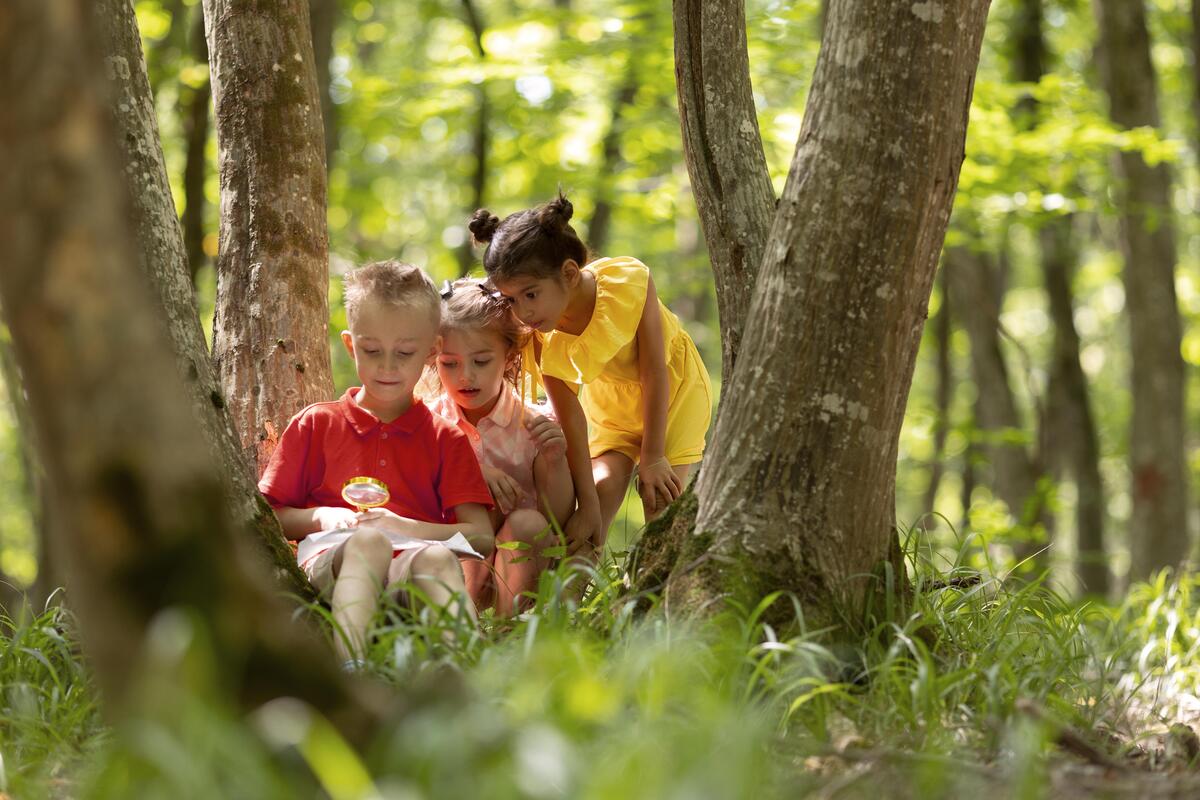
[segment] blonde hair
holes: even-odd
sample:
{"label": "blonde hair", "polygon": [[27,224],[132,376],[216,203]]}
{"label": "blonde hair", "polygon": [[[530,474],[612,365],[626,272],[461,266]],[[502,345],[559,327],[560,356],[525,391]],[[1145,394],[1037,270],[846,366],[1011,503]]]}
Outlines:
{"label": "blonde hair", "polygon": [[506,300],[488,283],[470,278],[462,278],[444,286],[442,291],[443,305],[441,319],[441,331],[443,335],[452,330],[471,331],[486,330],[499,336],[506,344],[506,366],[504,378],[516,388],[520,389],[521,373],[521,353],[532,337],[532,332],[518,321]]}
{"label": "blonde hair", "polygon": [[362,305],[370,300],[399,307],[427,311],[436,327],[440,320],[441,304],[438,292],[431,278],[421,268],[393,259],[365,264],[347,273],[344,279],[344,301],[349,328],[353,329]]}

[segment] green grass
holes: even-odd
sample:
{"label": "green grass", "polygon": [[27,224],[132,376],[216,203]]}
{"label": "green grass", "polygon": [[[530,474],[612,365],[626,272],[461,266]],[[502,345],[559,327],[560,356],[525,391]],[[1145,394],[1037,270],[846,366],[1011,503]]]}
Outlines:
{"label": "green grass", "polygon": [[[657,611],[636,618],[614,560],[596,569],[594,585],[579,604],[560,601],[562,584],[582,577],[564,570],[544,574],[533,611],[517,621],[483,620],[482,631],[428,609],[416,612],[394,608],[380,616],[369,670],[401,691],[428,692],[431,686],[454,687],[384,731],[375,747],[362,757],[350,752],[330,726],[298,702],[278,701],[242,722],[211,700],[187,694],[180,668],[147,690],[147,710],[138,720],[109,731],[98,720],[94,693],[79,660],[70,618],[58,608],[19,623],[7,621],[0,642],[0,678],[4,693],[0,740],[8,790],[15,796],[214,797],[750,798],[796,796],[821,787],[840,796],[954,797],[987,790],[998,796],[1045,797],[1056,723],[1085,731],[1115,731],[1128,741],[1165,726],[1179,701],[1199,685],[1200,601],[1192,577],[1136,585],[1122,607],[1079,606],[1040,583],[1008,584],[984,577],[973,586],[934,588],[926,564],[915,564],[916,590],[900,608],[862,628],[852,644],[834,644],[822,631],[774,630],[762,621],[768,604],[793,604],[785,594],[703,623],[670,618]],[[1020,703],[1042,710],[1036,719]]]}

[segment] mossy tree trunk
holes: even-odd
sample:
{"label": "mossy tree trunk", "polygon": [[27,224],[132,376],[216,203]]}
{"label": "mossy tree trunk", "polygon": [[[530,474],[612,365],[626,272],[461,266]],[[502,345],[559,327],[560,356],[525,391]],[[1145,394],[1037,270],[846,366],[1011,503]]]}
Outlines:
{"label": "mossy tree trunk", "polygon": [[333,397],[328,335],[328,237],[326,219],[326,169],[323,128],[307,0],[262,3],[255,0],[203,0],[215,110],[221,192],[217,302],[214,326],[214,360],[243,448],[261,471],[290,418],[306,405]]}
{"label": "mossy tree trunk", "polygon": [[246,458],[231,425],[223,394],[215,376],[197,312],[188,259],[166,172],[154,106],[134,10],[129,0],[97,0],[94,5],[104,42],[111,103],[139,261],[166,317],[170,345],[177,358],[177,367],[187,387],[192,415],[199,421],[211,457],[222,466],[226,496],[231,499],[234,518],[252,525],[265,559],[286,589],[302,597],[312,597],[312,587],[297,567],[292,551],[282,536],[276,517],[257,490],[253,463]]}
{"label": "mossy tree trunk", "polygon": [[[876,577],[885,563],[902,580],[894,507],[896,457],[899,433],[931,288],[962,161],[967,115],[988,5],[986,0],[932,2],[833,0],[789,179],[776,211],[742,330],[741,344],[697,490],[674,508],[673,516],[648,532],[640,552],[639,586],[665,588],[669,603],[696,610],[728,596],[751,603],[777,589],[794,592],[811,622],[839,624],[888,585]],[[708,142],[710,150],[723,149],[755,125],[750,115]],[[727,195],[723,214],[733,219],[746,212]]]}
{"label": "mossy tree trunk", "polygon": [[9,247],[0,277],[0,295],[48,482],[56,496],[51,532],[63,557],[86,650],[111,711],[127,710],[152,624],[165,610],[177,611],[201,627],[216,670],[182,671],[179,680],[217,692],[218,699],[250,709],[276,697],[299,697],[325,713],[353,742],[364,743],[384,707],[341,674],[310,629],[294,621],[253,551],[251,532],[232,517],[221,470],[194,417],[194,402],[180,380],[160,302],[139,267],[118,162],[118,147],[103,75],[101,19],[89,0],[14,0],[0,29],[0,91],[11,122],[0,127],[0,149],[11,157],[0,181],[0,235]]}
{"label": "mossy tree trunk", "polygon": [[[1184,365],[1181,353],[1181,324],[1175,292],[1176,251],[1172,216],[1170,174],[1165,164],[1149,165],[1139,151],[1122,151],[1115,157],[1114,170],[1124,268],[1125,305],[1130,327],[1132,418],[1129,443],[1132,509],[1130,521],[1131,579],[1139,579],[1162,567],[1177,566],[1187,557],[1190,546],[1187,515],[1187,493]],[[1121,128],[1160,127],[1155,74],[1143,0],[1095,0],[1100,41],[1098,51],[1099,72],[1108,97],[1112,121]]]}

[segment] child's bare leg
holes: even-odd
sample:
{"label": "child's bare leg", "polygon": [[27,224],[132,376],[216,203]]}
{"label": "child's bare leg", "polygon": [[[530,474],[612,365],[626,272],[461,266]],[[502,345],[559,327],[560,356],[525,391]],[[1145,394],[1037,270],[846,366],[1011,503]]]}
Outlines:
{"label": "child's bare leg", "polygon": [[364,529],[355,532],[338,550],[333,566],[335,578],[331,601],[333,619],[342,635],[337,638],[335,645],[338,655],[344,660],[365,657],[366,631],[378,605],[379,594],[392,557],[392,546],[386,535],[374,530]]}
{"label": "child's bare leg", "polygon": [[494,601],[493,580],[493,574],[495,557],[486,560],[466,559],[460,561],[466,589],[477,611],[490,607]]}
{"label": "child's bare leg", "polygon": [[593,473],[596,485],[601,513],[601,540],[596,543],[598,551],[602,549],[607,538],[608,532],[623,502],[634,467],[634,462],[626,456],[615,451],[608,451],[593,459]]}
{"label": "child's bare leg", "polygon": [[[682,465],[672,465],[671,469],[680,481],[680,485],[686,488],[691,470],[694,468],[695,464],[684,464]],[[667,506],[662,506],[652,512],[643,500],[643,508],[645,519],[648,522],[662,514],[666,510]]]}
{"label": "child's bare leg", "polygon": [[514,541],[529,544],[530,548],[514,550],[500,548],[496,550],[495,569],[495,608],[498,616],[509,616],[514,613],[523,593],[536,587],[538,577],[549,565],[549,559],[542,555],[542,550],[547,547],[555,546],[557,541],[549,530],[549,523],[541,513],[527,509],[518,509],[508,516],[496,537],[497,544]]}
{"label": "child's bare leg", "polygon": [[430,546],[417,553],[412,560],[411,581],[429,600],[433,605],[442,607],[452,616],[456,617],[464,609],[473,622],[477,620],[474,606],[468,597],[462,569],[459,560],[455,554],[447,548],[438,546]]}

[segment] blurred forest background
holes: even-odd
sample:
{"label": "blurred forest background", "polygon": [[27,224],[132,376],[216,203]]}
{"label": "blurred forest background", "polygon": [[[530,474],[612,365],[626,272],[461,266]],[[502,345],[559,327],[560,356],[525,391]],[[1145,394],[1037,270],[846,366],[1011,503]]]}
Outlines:
{"label": "blurred forest background", "polygon": [[[1077,587],[1079,532],[1101,537],[1113,583],[1090,583],[1094,591],[1116,593],[1129,572],[1131,364],[1113,165],[1118,152],[1140,152],[1148,163],[1169,165],[1177,248],[1176,284],[1188,385],[1200,360],[1200,309],[1197,144],[1200,136],[1194,30],[1189,5],[1175,0],[1151,0],[1147,9],[1157,87],[1162,126],[1124,130],[1111,123],[1097,65],[1099,36],[1091,4],[1077,0],[997,0],[991,9],[943,272],[935,289],[902,435],[896,500],[899,521],[956,551],[955,537],[972,532],[979,560],[1033,552],[1019,541],[1048,542],[1048,563],[1067,587]],[[681,149],[673,70],[669,3],[630,0],[311,0],[318,71],[327,100],[332,337],[343,327],[339,274],[355,263],[394,256],[426,267],[439,281],[479,267],[464,225],[471,211],[483,205],[502,215],[544,200],[561,186],[574,201],[579,229],[596,253],[634,255],[650,265],[664,301],[685,321],[715,378],[720,379],[720,347],[712,280]],[[199,0],[139,0],[136,4],[177,209],[182,215],[204,324],[212,326],[219,181]],[[747,0],[750,60],[762,133],[776,190],[782,189],[819,45],[822,8],[818,1]],[[36,578],[36,540],[21,446],[9,403],[0,408],[0,571],[24,585]],[[1068,292],[1096,440],[1090,452],[1064,395],[1055,334],[1064,325],[1051,285]],[[337,390],[354,381],[352,364],[333,346]],[[1030,24],[1038,28],[1045,49],[1030,72]],[[1058,241],[1059,282],[1049,279],[1050,241]],[[1196,474],[1195,430],[1186,441],[1190,476]],[[1200,392],[1190,391],[1186,420],[1200,415]],[[1093,498],[1100,489],[1089,516],[1079,516],[1080,497]],[[624,531],[641,523],[631,508]]]}

